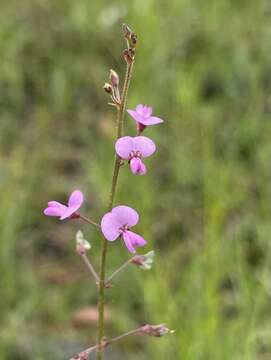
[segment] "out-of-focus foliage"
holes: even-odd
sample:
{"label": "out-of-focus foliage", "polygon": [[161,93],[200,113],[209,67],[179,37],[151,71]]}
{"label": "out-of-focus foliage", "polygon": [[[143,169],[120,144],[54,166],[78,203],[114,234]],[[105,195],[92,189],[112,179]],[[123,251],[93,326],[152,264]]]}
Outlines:
{"label": "out-of-focus foliage", "polygon": [[[149,171],[146,177],[133,177],[127,168],[122,168],[116,203],[125,203],[137,209],[142,216],[137,230],[149,240],[149,246],[144,250],[156,249],[155,266],[148,274],[132,267],[118,278],[114,287],[108,291],[108,335],[118,334],[145,322],[157,323],[164,322],[176,330],[175,334],[161,339],[134,338],[115,347],[112,351],[122,352],[115,357],[124,359],[189,360],[269,359],[271,355],[270,305],[271,289],[271,96],[271,3],[267,0],[174,0],[88,1],[11,0],[1,2],[0,23],[0,48],[1,56],[0,79],[0,251],[0,358],[12,360],[65,359],[85,346],[95,343],[96,327],[94,322],[85,327],[73,325],[72,318],[78,310],[96,303],[96,290],[79,258],[74,251],[76,230],[81,227],[92,244],[91,255],[95,263],[98,258],[100,237],[96,230],[74,221],[60,224],[56,219],[45,218],[41,211],[49,199],[65,200],[72,189],[81,188],[87,196],[83,211],[98,220],[104,212],[109,191],[113,156],[114,110],[107,106],[107,98],[101,89],[111,67],[123,77],[125,67],[120,55],[124,44],[121,38],[120,24],[127,21],[139,35],[138,55],[128,103],[133,108],[138,102],[153,105],[155,113],[166,120],[163,125],[147,129],[146,134],[155,140],[159,150],[148,162]],[[119,241],[109,246],[109,273],[129,255]],[[126,133],[134,132],[134,122],[127,117]]]}

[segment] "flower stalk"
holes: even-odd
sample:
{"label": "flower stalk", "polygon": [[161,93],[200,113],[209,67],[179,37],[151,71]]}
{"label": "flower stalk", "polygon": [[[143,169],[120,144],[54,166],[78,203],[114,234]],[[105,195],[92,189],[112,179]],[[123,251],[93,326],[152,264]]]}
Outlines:
{"label": "flower stalk", "polygon": [[97,285],[99,285],[100,280],[99,276],[95,270],[89,259],[86,254],[82,254],[81,256],[86,265],[89,270],[91,274],[94,278],[96,282]]}
{"label": "flower stalk", "polygon": [[[105,270],[106,266],[107,246],[107,241],[105,237],[102,240],[102,249],[100,261],[100,279],[99,283],[98,306],[98,337],[97,356],[97,360],[103,360],[104,356],[104,347],[102,346],[102,342],[104,335],[104,314],[105,292]],[[120,104],[117,108],[116,133],[116,138],[118,139],[122,136],[123,132],[123,127],[124,117],[128,93],[129,88],[132,74],[134,61],[126,61],[126,72],[125,76],[124,83],[121,95]],[[121,164],[121,160],[116,153],[114,163],[112,179],[111,184],[111,189],[109,197],[108,206],[108,211],[112,211],[116,191],[119,172]]]}
{"label": "flower stalk", "polygon": [[86,222],[96,227],[100,228],[100,225],[92,220],[88,218],[87,217],[82,215],[83,214],[78,214],[80,219],[81,219]]}
{"label": "flower stalk", "polygon": [[88,348],[85,350],[76,355],[72,358],[69,360],[87,360],[90,353],[91,353],[97,350],[102,347],[104,349],[103,350],[110,345],[111,345],[130,336],[137,335],[145,335],[155,337],[160,337],[169,333],[174,333],[174,331],[168,329],[164,324],[154,325],[147,324],[138,328],[125,333],[113,338],[109,339],[103,338],[101,344],[102,345],[97,344]]}
{"label": "flower stalk", "polygon": [[114,277],[125,269],[129,264],[133,263],[134,257],[131,258],[125,262],[109,276],[105,282],[105,284],[109,285]]}

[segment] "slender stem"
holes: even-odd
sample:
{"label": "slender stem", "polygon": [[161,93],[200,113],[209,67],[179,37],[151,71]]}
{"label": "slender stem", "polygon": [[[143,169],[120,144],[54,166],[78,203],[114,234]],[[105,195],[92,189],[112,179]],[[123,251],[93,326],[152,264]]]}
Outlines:
{"label": "slender stem", "polygon": [[110,339],[106,341],[106,345],[112,344],[129,336],[135,335],[140,333],[141,331],[141,327],[136,329],[123,334],[117,337]]}
{"label": "slender stem", "polygon": [[100,225],[92,220],[88,218],[87,217],[80,214],[79,213],[79,217],[86,222],[90,224],[95,226],[96,227],[100,228]]}
{"label": "slender stem", "polygon": [[134,257],[131,258],[125,262],[116,270],[110,275],[112,276],[109,276],[105,282],[105,284],[111,283],[110,282],[118,273],[122,271],[133,261]]}
{"label": "slender stem", "polygon": [[[98,307],[98,313],[99,317],[98,322],[98,341],[97,356],[97,360],[103,360],[104,356],[104,350],[102,346],[102,340],[104,336],[104,306],[105,298],[104,300],[105,280],[106,257],[107,253],[107,240],[103,237],[102,244],[102,250],[100,262],[100,280],[99,284]],[[123,132],[123,123],[126,104],[127,98],[132,72],[133,67],[133,63],[127,64],[126,73],[122,92],[121,97],[121,103],[118,109],[117,114],[117,139],[121,137]],[[118,177],[121,161],[121,160],[116,154],[115,158],[112,178],[111,189],[109,197],[108,206],[108,211],[112,210],[115,195],[117,184]]]}
{"label": "slender stem", "polygon": [[[103,349],[108,346],[121,340],[129,336],[140,334],[141,330],[141,327],[123,334],[117,337],[111,338],[113,339],[104,339],[102,342],[102,347]],[[92,346],[81,352],[77,355],[75,356],[71,359],[70,360],[78,359],[78,360],[82,359],[86,359],[90,353],[94,352],[95,350],[99,349],[99,344],[95,344],[97,345]]]}
{"label": "slender stem", "polygon": [[90,272],[96,281],[96,285],[97,283],[98,285],[100,280],[99,277],[93,266],[88,258],[86,254],[85,254],[81,255],[81,256],[83,260],[87,266]]}

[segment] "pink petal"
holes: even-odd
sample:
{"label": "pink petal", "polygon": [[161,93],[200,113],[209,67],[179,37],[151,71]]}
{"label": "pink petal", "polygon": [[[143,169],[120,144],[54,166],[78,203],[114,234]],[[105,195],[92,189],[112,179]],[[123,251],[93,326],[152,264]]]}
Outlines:
{"label": "pink petal", "polygon": [[141,165],[138,175],[145,175],[147,173],[147,169],[145,164],[142,162],[141,161]]}
{"label": "pink petal", "polygon": [[137,104],[136,111],[137,113],[145,118],[149,118],[151,116],[152,112],[152,107],[149,107],[145,105],[139,104],[138,106]]}
{"label": "pink petal", "polygon": [[64,220],[64,219],[68,218],[75,213],[76,213],[76,212],[80,206],[76,205],[76,206],[67,207],[67,208],[60,218],[60,220]]}
{"label": "pink petal", "polygon": [[139,104],[136,106],[136,110],[135,111],[141,115],[143,116],[144,111],[143,108],[144,110],[144,105],[143,104]]}
{"label": "pink petal", "polygon": [[78,210],[81,206],[84,200],[84,198],[83,194],[80,190],[76,190],[74,191],[73,191],[69,198],[68,202],[68,206],[78,208],[75,210]]}
{"label": "pink petal", "polygon": [[112,214],[114,214],[121,225],[122,226],[127,226],[131,227],[137,224],[139,220],[139,216],[137,212],[133,209],[127,206],[121,205],[112,209]]}
{"label": "pink petal", "polygon": [[60,208],[54,207],[47,207],[44,211],[44,215],[49,216],[57,216],[57,217],[62,215],[63,212],[62,212]]}
{"label": "pink petal", "polygon": [[125,136],[117,140],[115,146],[116,153],[123,159],[129,159],[130,152],[131,153],[134,149],[134,147],[133,138],[129,136]]}
{"label": "pink petal", "polygon": [[134,157],[133,157],[130,162],[130,168],[133,174],[138,175],[145,175],[147,171],[146,172],[146,167],[145,165],[140,158]]}
{"label": "pink petal", "polygon": [[146,245],[147,243],[145,239],[139,235],[133,232],[129,231],[125,231],[122,236],[123,236],[123,239],[127,248],[131,253],[135,253],[136,252],[135,247],[141,247]]}
{"label": "pink petal", "polygon": [[56,201],[52,201],[48,202],[48,207],[44,210],[44,214],[47,216],[62,216],[62,215],[66,210],[68,208],[64,205]]}
{"label": "pink petal", "polygon": [[141,160],[140,158],[134,157],[133,157],[130,162],[130,168],[133,174],[138,174],[140,170],[142,161]]}
{"label": "pink petal", "polygon": [[153,125],[161,123],[165,122],[164,121],[164,120],[158,117],[152,116],[150,117],[149,117],[147,121],[148,121],[148,125]]}
{"label": "pink petal", "polygon": [[127,111],[132,118],[136,121],[145,125],[146,119],[141,115],[137,112],[133,110],[127,110]]}
{"label": "pink petal", "polygon": [[101,229],[104,236],[108,241],[114,241],[120,236],[120,232],[119,230],[122,225],[117,217],[117,215],[112,213],[113,212],[109,212],[104,215],[101,221]]}
{"label": "pink petal", "polygon": [[135,247],[141,247],[146,245],[147,243],[147,241],[141,236],[131,231],[127,231],[127,232],[129,235],[131,239],[132,243]]}
{"label": "pink petal", "polygon": [[142,155],[144,157],[148,157],[152,155],[155,152],[156,148],[155,143],[150,139],[144,136],[138,136],[134,138],[134,149],[135,151],[139,151]]}
{"label": "pink petal", "polygon": [[126,232],[125,231],[122,235],[124,241],[126,246],[129,251],[129,252],[134,253],[136,253],[136,251],[133,245],[130,237],[128,233]]}

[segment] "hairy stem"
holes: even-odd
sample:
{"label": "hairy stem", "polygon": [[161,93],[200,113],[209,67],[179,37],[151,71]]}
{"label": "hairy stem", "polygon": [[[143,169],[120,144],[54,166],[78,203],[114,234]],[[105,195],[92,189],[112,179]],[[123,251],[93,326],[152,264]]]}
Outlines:
{"label": "hairy stem", "polygon": [[100,228],[100,225],[92,220],[88,218],[87,217],[80,214],[79,215],[80,219],[81,219],[86,222],[96,227]]}
{"label": "hairy stem", "polygon": [[136,335],[141,333],[141,327],[123,334],[117,337],[110,339],[103,339],[102,344],[99,346],[99,344],[97,344],[88,348],[77,355],[71,359],[69,360],[73,360],[77,359],[79,360],[82,359],[86,359],[90,353],[94,352],[94,351],[99,349],[99,347],[105,348],[110,345],[129,336]]}
{"label": "hairy stem", "polygon": [[[104,294],[105,288],[105,270],[106,266],[107,244],[107,240],[103,237],[102,244],[102,250],[100,262],[100,280],[99,284],[98,305],[98,339],[97,356],[97,360],[103,360],[104,356],[104,347],[102,346],[102,342],[104,335],[104,306],[105,298]],[[122,92],[121,97],[121,103],[118,108],[117,115],[117,120],[116,124],[117,130],[117,139],[121,137],[123,133],[123,123],[128,92],[130,83],[133,66],[133,63],[127,65],[124,83]],[[108,206],[108,211],[112,211],[117,184],[120,166],[121,166],[121,160],[116,154],[115,158],[112,178],[111,189],[109,197]]]}
{"label": "hairy stem", "polygon": [[105,283],[108,284],[109,284],[112,279],[119,273],[125,269],[129,264],[131,264],[134,259],[134,258],[135,257],[131,258],[125,262],[117,269],[108,277]]}
{"label": "hairy stem", "polygon": [[88,255],[85,254],[81,255],[81,256],[83,260],[87,266],[90,272],[94,278],[96,282],[97,286],[98,285],[100,280],[99,277],[90,261],[87,256]]}

